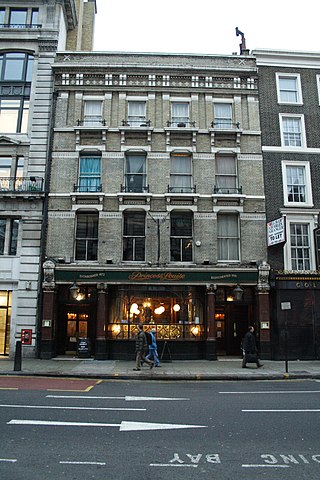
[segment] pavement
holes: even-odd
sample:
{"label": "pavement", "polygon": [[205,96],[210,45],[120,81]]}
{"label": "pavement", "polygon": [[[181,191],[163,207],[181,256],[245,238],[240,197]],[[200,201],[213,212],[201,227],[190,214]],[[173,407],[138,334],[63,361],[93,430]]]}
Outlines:
{"label": "pavement", "polygon": [[132,371],[135,366],[134,361],[112,360],[95,360],[91,358],[68,357],[62,356],[47,360],[32,358],[21,358],[21,370],[19,364],[12,359],[0,355],[0,375],[16,375],[39,376],[106,379],[119,380],[138,380],[185,381],[190,380],[194,381],[203,380],[266,380],[289,379],[320,379],[320,361],[316,360],[306,361],[282,361],[262,360],[263,366],[258,369],[255,364],[248,364],[244,370],[241,366],[241,357],[218,357],[217,361],[194,360],[163,362],[160,368],[151,369],[147,366],[143,366],[141,371]]}

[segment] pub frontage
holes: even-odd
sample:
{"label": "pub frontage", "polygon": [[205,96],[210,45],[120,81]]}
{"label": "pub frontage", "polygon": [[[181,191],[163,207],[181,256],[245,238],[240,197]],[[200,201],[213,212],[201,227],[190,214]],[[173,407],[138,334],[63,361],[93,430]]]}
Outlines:
{"label": "pub frontage", "polygon": [[134,342],[138,324],[143,322],[145,330],[156,329],[159,353],[171,359],[202,359],[216,360],[219,355],[241,356],[241,340],[249,325],[255,325],[263,357],[270,351],[269,290],[267,279],[269,266],[264,263],[257,267],[208,270],[182,268],[178,270],[144,269],[77,269],[68,265],[60,265],[48,259],[44,265],[43,300],[43,312],[41,328],[40,358],[51,358],[58,355],[76,355],[79,339],[87,338],[91,346],[91,355],[96,359],[130,359],[134,357]]}

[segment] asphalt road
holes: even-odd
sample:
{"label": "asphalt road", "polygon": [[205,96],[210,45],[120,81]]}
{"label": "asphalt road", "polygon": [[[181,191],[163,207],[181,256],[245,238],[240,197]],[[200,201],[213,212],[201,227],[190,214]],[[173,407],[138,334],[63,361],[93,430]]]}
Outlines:
{"label": "asphalt road", "polygon": [[282,480],[318,480],[320,476],[320,381],[208,382],[145,382],[104,381],[94,386],[89,391],[76,389],[67,381],[58,389],[46,379],[41,390],[39,382],[35,383],[37,389],[21,388],[17,390],[0,389],[0,422],[1,434],[0,457],[0,478],[11,480],[71,480],[76,479],[127,480],[251,480],[255,479]]}

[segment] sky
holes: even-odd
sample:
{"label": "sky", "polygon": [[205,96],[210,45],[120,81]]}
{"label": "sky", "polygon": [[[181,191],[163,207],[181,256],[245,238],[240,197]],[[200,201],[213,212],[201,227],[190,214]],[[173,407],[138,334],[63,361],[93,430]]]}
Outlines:
{"label": "sky", "polygon": [[95,29],[94,50],[114,52],[119,51],[157,53],[161,52],[172,53],[189,53],[230,55],[235,52],[239,53],[240,36],[236,36],[236,26],[245,35],[246,46],[250,51],[256,49],[269,49],[320,52],[320,41],[319,20],[320,8],[318,0],[269,0],[265,2],[257,0],[157,0],[97,0],[97,11]]}

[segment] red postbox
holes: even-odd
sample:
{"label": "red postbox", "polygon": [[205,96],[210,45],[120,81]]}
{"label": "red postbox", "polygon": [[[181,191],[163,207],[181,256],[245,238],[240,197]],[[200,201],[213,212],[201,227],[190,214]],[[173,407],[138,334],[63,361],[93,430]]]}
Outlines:
{"label": "red postbox", "polygon": [[32,329],[22,329],[21,332],[21,341],[23,345],[31,345],[32,343]]}

